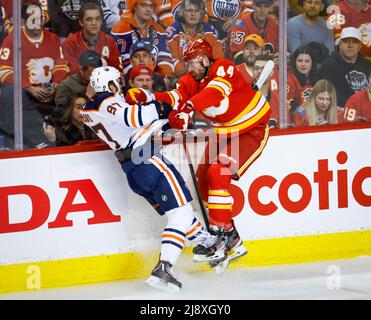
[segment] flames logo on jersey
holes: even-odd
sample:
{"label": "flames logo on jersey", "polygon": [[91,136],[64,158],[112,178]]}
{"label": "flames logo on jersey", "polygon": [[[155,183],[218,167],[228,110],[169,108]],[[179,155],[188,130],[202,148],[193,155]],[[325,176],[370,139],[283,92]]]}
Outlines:
{"label": "flames logo on jersey", "polygon": [[215,16],[216,17],[222,19],[229,19],[236,18],[239,14],[241,10],[241,5],[239,0],[213,0],[212,6],[212,10]]}
{"label": "flames logo on jersey", "polygon": [[49,82],[51,82],[52,78],[52,71],[54,67],[54,61],[53,59],[48,57],[43,57],[45,58],[38,58],[30,59],[26,66],[29,74],[29,82],[32,84],[39,84]]}
{"label": "flames logo on jersey", "polygon": [[371,23],[367,23],[360,25],[359,29],[361,32],[361,38],[362,44],[368,47],[368,48],[371,47]]}

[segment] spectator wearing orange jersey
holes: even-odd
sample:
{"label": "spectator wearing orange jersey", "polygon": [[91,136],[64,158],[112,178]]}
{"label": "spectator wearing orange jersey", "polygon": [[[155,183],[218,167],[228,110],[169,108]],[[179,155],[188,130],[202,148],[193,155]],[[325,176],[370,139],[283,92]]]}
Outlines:
{"label": "spectator wearing orange jersey", "polygon": [[101,31],[103,15],[101,7],[94,3],[87,2],[80,8],[79,15],[79,20],[82,30],[70,35],[63,43],[63,51],[73,75],[79,71],[79,58],[81,54],[87,50],[93,50],[100,54],[106,65],[112,66],[120,70],[121,70],[120,54],[113,38]]}
{"label": "spectator wearing orange jersey", "polygon": [[155,72],[164,77],[172,77],[174,71],[172,57],[167,43],[166,32],[159,24],[154,21],[153,15],[158,5],[155,0],[130,0],[128,3],[128,13],[123,15],[118,23],[113,26],[111,32],[115,40],[120,52],[124,73],[127,73],[132,67],[130,63],[130,50],[134,43],[141,40],[152,46],[154,59],[156,65]]}

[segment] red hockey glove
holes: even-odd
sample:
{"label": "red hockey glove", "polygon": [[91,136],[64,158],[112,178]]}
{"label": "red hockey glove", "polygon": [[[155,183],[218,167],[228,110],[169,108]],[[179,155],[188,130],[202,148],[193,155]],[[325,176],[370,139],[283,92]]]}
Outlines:
{"label": "red hockey glove", "polygon": [[169,117],[169,123],[171,128],[176,129],[183,131],[187,129],[193,114],[194,109],[192,103],[188,102],[185,102],[178,110],[174,110],[170,112]]}
{"label": "red hockey glove", "polygon": [[126,102],[130,104],[138,104],[147,103],[152,101],[156,99],[155,98],[153,94],[148,90],[141,88],[132,88],[130,89],[129,89],[125,97]]}
{"label": "red hockey glove", "polygon": [[176,129],[181,131],[185,131],[188,127],[188,125],[190,121],[190,116],[188,113],[182,112],[178,110],[172,110],[169,115],[169,124],[171,128]]}

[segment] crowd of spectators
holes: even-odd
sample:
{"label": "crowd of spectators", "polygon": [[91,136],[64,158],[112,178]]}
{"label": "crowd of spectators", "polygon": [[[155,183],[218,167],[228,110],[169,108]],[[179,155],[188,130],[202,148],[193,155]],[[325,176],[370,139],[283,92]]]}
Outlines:
{"label": "crowd of spectators", "polygon": [[[271,104],[272,112],[270,124],[272,128],[280,127],[279,110],[279,67],[287,67],[287,127],[330,124],[357,121],[371,121],[371,87],[370,83],[371,61],[371,9],[367,0],[288,0],[288,66],[281,66],[278,57],[279,45],[278,0],[35,0],[21,0],[22,89],[24,134],[36,147],[46,141],[54,145],[67,145],[76,143],[80,139],[92,138],[90,134],[86,134],[76,114],[77,106],[93,94],[89,82],[91,71],[98,66],[107,65],[117,68],[122,74],[124,93],[130,88],[142,87],[152,91],[163,91],[175,88],[178,79],[188,71],[184,58],[184,52],[192,41],[203,38],[212,45],[214,59],[224,57],[233,61],[247,82],[255,84],[266,62],[272,59],[277,66],[261,89]],[[13,133],[13,81],[13,24],[12,1],[0,0],[0,133]]]}

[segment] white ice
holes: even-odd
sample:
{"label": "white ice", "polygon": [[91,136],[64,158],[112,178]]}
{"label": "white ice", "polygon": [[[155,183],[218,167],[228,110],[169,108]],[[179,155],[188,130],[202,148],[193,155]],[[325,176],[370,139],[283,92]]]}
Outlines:
{"label": "white ice", "polygon": [[292,299],[327,300],[364,299],[371,300],[371,257],[361,257],[354,259],[341,260],[311,263],[238,269],[227,269],[223,275],[218,277],[214,272],[203,272],[187,273],[177,270],[177,277],[183,284],[183,288],[180,294],[170,294],[149,287],[144,283],[144,279],[129,281],[118,281],[95,284],[39,290],[6,294],[0,294],[0,300],[8,299],[55,299],[62,300],[67,299],[132,300],[174,300],[178,299],[191,300],[218,300],[222,299],[265,300],[276,299],[281,300]]}

